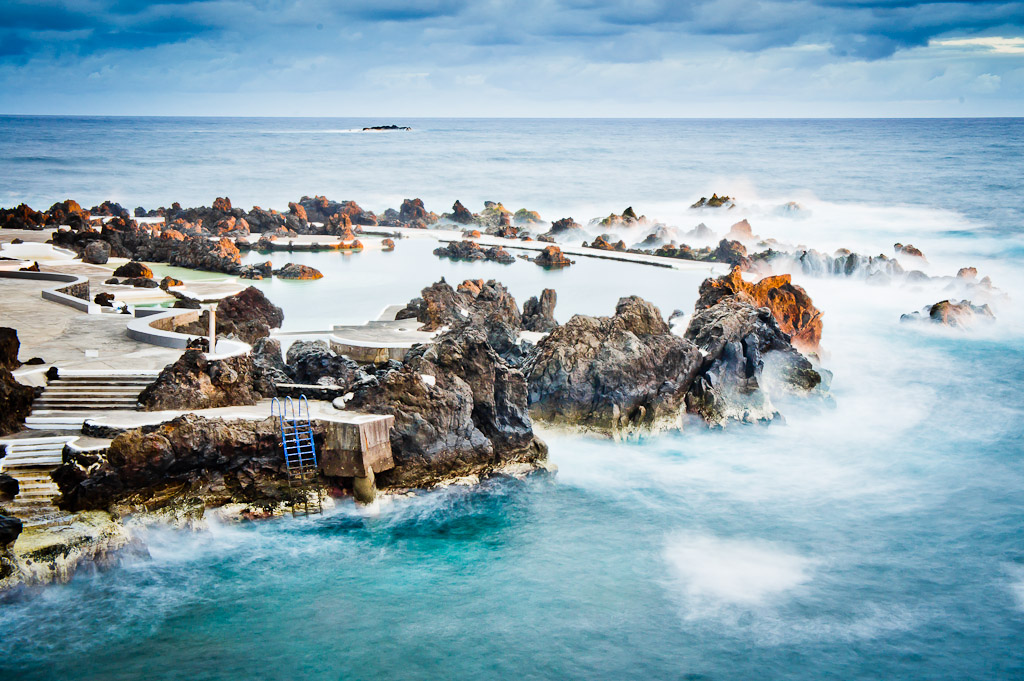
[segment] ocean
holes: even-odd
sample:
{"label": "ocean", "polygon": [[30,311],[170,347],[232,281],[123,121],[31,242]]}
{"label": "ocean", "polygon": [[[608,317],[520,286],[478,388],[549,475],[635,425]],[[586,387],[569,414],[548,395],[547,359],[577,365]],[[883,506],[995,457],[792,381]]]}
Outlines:
{"label": "ocean", "polygon": [[[369,511],[344,503],[323,516],[211,527],[200,533],[148,530],[149,556],[126,555],[119,565],[0,604],[0,677],[26,679],[609,679],[1024,679],[1024,321],[1019,302],[1024,290],[1024,120],[506,120],[204,119],[0,117],[0,205],[28,204],[41,209],[67,197],[89,206],[109,198],[126,206],[201,205],[227,195],[235,205],[282,209],[303,195],[323,194],[379,212],[416,196],[440,214],[457,199],[476,212],[487,199],[582,223],[627,208],[688,230],[700,221],[720,233],[744,217],[757,234],[826,251],[842,247],[892,256],[894,242],[911,243],[926,254],[913,268],[941,276],[973,265],[997,287],[987,298],[998,320],[967,332],[899,323],[899,316],[954,294],[947,282],[880,284],[862,280],[793,276],[824,312],[823,361],[833,373],[833,406],[785,404],[786,424],[698,431],[618,443],[545,432],[556,476],[504,479],[385,500]],[[559,292],[558,315],[611,313],[619,296],[643,294],[667,313],[691,310],[703,273],[587,259],[560,273],[526,264],[452,263],[430,255],[431,241],[406,239],[393,252],[273,254],[323,270],[320,282],[258,282],[286,311],[285,329],[297,331],[365,321],[387,304],[404,302],[436,279],[498,278],[521,300],[551,286]],[[731,211],[691,211],[690,203],[713,192],[738,197]],[[361,126],[388,123],[413,126],[412,132],[362,133]]]}

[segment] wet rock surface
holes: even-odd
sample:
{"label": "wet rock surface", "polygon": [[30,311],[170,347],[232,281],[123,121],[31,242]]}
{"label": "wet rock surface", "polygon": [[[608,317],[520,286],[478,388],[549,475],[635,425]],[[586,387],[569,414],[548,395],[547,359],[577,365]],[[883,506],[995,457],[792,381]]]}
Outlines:
{"label": "wet rock surface", "polygon": [[551,245],[544,248],[533,260],[534,263],[543,267],[556,269],[572,265],[574,262],[565,256],[562,251],[558,246]]}
{"label": "wet rock surface", "polygon": [[433,344],[413,348],[400,369],[388,371],[377,384],[357,390],[350,404],[351,408],[396,416],[391,441],[395,468],[378,474],[377,483],[386,487],[420,486],[455,476],[484,473],[511,462],[537,463],[546,459],[547,446],[534,436],[527,406],[526,379],[520,371],[512,367],[494,351],[483,329],[464,324],[438,337]]}
{"label": "wet rock surface", "polygon": [[612,432],[663,425],[678,426],[687,390],[701,365],[700,353],[693,344],[673,334],[655,306],[635,296],[620,299],[613,317],[575,316],[540,341],[525,366],[528,377],[531,412],[538,419]]}
{"label": "wet rock surface", "polygon": [[62,493],[57,505],[66,510],[109,509],[115,506],[152,510],[178,505],[219,506],[232,501],[268,507],[290,499],[276,420],[269,418],[261,421],[210,419],[187,413],[165,424],[130,430],[116,436],[106,451],[74,454],[68,462],[53,471],[52,476]]}

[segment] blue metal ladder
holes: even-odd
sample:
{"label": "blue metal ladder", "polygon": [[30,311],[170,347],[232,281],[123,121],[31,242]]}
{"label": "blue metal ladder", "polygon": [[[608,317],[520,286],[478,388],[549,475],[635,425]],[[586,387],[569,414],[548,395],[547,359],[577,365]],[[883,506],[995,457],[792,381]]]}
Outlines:
{"label": "blue metal ladder", "polygon": [[[289,488],[297,488],[302,494],[304,510],[307,516],[310,512],[309,503],[309,491],[314,485],[318,471],[317,459],[308,402],[305,396],[300,394],[297,413],[292,397],[285,397],[283,404],[278,398],[274,398],[271,405],[272,416],[279,419],[282,446],[287,470]],[[316,488],[316,512],[322,513],[320,490]],[[297,510],[293,501],[292,506],[293,515]]]}

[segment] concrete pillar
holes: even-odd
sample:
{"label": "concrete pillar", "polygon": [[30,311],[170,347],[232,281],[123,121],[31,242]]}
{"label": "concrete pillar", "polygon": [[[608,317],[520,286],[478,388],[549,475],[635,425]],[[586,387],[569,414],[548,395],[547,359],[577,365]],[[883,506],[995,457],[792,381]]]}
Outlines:
{"label": "concrete pillar", "polygon": [[213,355],[216,351],[216,306],[214,305],[209,308],[209,353]]}
{"label": "concrete pillar", "polygon": [[371,504],[375,501],[377,490],[375,483],[375,475],[372,468],[366,468],[366,477],[353,477],[353,491],[356,502],[362,504]]}

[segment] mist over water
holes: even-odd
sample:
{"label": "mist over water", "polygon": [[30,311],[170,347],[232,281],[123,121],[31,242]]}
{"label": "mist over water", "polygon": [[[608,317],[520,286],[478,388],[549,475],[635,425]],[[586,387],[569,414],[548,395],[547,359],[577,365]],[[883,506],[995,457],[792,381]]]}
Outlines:
{"label": "mist over water", "polygon": [[[891,256],[893,242],[914,243],[928,258],[912,267],[940,277],[972,265],[993,279],[995,324],[962,331],[899,323],[899,315],[962,292],[948,281],[875,285],[860,280],[793,276],[825,314],[822,344],[835,404],[796,402],[780,405],[785,425],[702,430],[621,443],[541,432],[560,471],[554,478],[502,479],[387,500],[370,513],[344,503],[321,518],[281,520],[188,533],[150,529],[149,557],[127,556],[121,566],[0,605],[0,675],[28,679],[292,679],[461,679],[844,678],[1010,679],[1024,677],[1024,322],[1022,315],[1020,121],[393,121],[417,128],[407,136],[328,133],[381,121],[115,121],[107,128],[96,121],[0,121],[21,127],[22,142],[0,137],[0,147],[27,159],[0,181],[0,203],[118,198],[128,206],[208,202],[227,193],[236,204],[274,206],[316,192],[378,210],[418,194],[438,213],[459,197],[470,208],[487,198],[582,222],[627,206],[687,230],[701,220],[718,233],[746,217],[756,234],[829,252],[838,247]],[[409,239],[392,252],[289,254],[325,272],[321,282],[260,282],[295,331],[365,321],[389,303],[404,302],[435,279],[498,278],[521,300],[551,286],[559,292],[557,316],[610,313],[620,295],[643,294],[663,310],[691,312],[703,271],[677,271],[584,259],[563,272],[547,273],[531,264],[453,263],[429,256],[432,242]],[[54,167],[67,145],[92,159],[97,187],[69,172],[67,186],[38,169]],[[742,205],[727,213],[692,213],[685,206],[712,191],[740,196]],[[124,171],[101,149],[71,137],[117,140]],[[789,200],[805,208],[795,215],[777,210]],[[103,193],[119,179],[121,196]]]}

